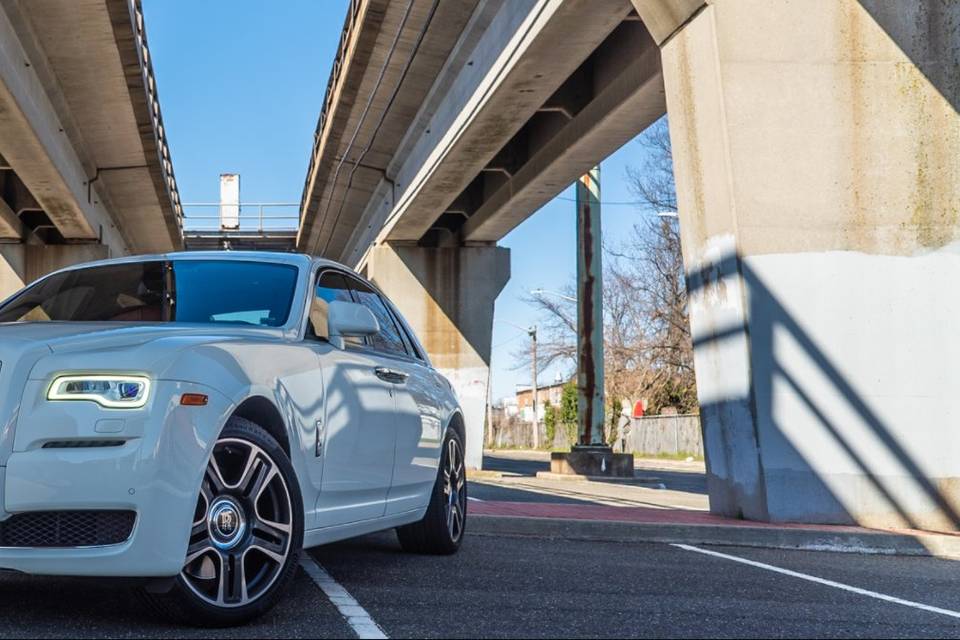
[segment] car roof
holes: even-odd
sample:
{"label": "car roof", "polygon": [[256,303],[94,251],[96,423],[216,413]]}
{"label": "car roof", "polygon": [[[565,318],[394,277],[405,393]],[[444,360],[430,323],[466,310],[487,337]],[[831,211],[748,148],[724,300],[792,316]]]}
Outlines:
{"label": "car roof", "polygon": [[66,271],[95,266],[119,265],[150,261],[165,260],[226,260],[281,263],[307,268],[314,264],[337,267],[351,271],[352,269],[334,261],[307,255],[302,253],[259,251],[242,251],[208,250],[206,251],[184,251],[154,254],[145,254],[119,257],[80,263],[63,268],[57,271]]}

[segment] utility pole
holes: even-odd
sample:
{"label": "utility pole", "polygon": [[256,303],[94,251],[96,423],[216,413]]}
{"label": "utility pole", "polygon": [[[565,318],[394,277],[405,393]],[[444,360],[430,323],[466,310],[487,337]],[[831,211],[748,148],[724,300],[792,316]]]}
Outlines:
{"label": "utility pole", "polygon": [[584,447],[596,447],[604,445],[604,371],[603,346],[602,255],[600,188],[600,169],[597,165],[577,181],[577,278],[578,320],[578,404],[579,446]]}
{"label": "utility pole", "polygon": [[577,355],[578,421],[579,437],[569,453],[555,452],[551,453],[551,472],[579,476],[634,477],[633,454],[613,452],[611,447],[604,442],[604,382],[601,215],[600,200],[600,168],[595,167],[577,181]]}
{"label": "utility pole", "polygon": [[539,440],[538,398],[538,384],[537,339],[537,326],[533,325],[528,329],[528,334],[531,339],[532,363],[532,397],[533,419],[533,445],[534,449],[539,449],[540,445]]}

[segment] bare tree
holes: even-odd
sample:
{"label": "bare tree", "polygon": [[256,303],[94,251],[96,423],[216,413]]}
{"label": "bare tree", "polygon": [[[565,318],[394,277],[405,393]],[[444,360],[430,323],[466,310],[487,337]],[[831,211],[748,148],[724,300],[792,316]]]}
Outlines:
{"label": "bare tree", "polygon": [[647,157],[642,169],[628,168],[627,175],[631,190],[638,199],[642,218],[634,227],[632,234],[620,247],[608,248],[610,268],[616,275],[621,286],[628,291],[641,307],[645,325],[649,372],[643,392],[655,412],[665,406],[674,406],[682,412],[697,411],[697,400],[684,265],[682,256],[679,223],[675,216],[677,208],[671,148],[667,122],[664,117],[640,136],[640,144],[647,150]]}
{"label": "bare tree", "polygon": [[638,203],[642,211],[646,213],[675,212],[677,208],[676,194],[673,170],[672,152],[667,121],[665,116],[645,130],[638,140],[639,144],[646,149],[647,155],[642,168],[628,167],[626,173],[631,190],[638,199]]}
{"label": "bare tree", "polygon": [[[558,292],[561,296],[549,295],[532,295],[524,297],[525,302],[541,311],[541,319],[538,325],[538,369],[543,370],[557,362],[566,363],[575,369],[577,354],[577,312],[576,305],[570,298],[576,298],[576,290],[574,286],[568,285]],[[523,349],[514,353],[515,368],[529,368],[531,357],[529,343]]]}
{"label": "bare tree", "polygon": [[[659,217],[655,214],[677,211],[670,143],[666,120],[662,119],[640,136],[639,143],[648,151],[642,168],[629,167],[626,177],[638,201],[640,217],[628,238],[615,246],[605,246],[606,262],[603,281],[605,385],[608,398],[646,398],[653,413],[670,405],[682,412],[698,411],[687,303],[687,293],[678,222],[675,217]],[[525,300],[542,312],[537,355],[542,369],[556,362],[568,362],[572,369],[576,367],[577,335],[576,303],[559,296],[533,296]],[[530,366],[530,350],[526,348],[514,354],[517,368]],[[569,284],[562,293],[575,298],[575,287]]]}

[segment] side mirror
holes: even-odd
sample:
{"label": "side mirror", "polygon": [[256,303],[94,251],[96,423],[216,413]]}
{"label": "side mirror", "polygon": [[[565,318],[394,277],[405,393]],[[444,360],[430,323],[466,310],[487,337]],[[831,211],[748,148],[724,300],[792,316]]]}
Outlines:
{"label": "side mirror", "polygon": [[330,342],[339,348],[344,348],[344,337],[363,337],[375,335],[380,331],[379,323],[371,311],[363,305],[351,302],[341,301],[334,301],[329,303],[328,310],[327,324]]}

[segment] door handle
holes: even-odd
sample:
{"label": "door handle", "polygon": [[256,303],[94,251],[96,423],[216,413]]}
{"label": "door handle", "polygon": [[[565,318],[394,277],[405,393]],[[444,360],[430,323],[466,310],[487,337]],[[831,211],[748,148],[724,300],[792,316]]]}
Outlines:
{"label": "door handle", "polygon": [[409,374],[403,372],[384,367],[375,367],[375,374],[381,379],[393,383],[404,383],[409,376]]}

